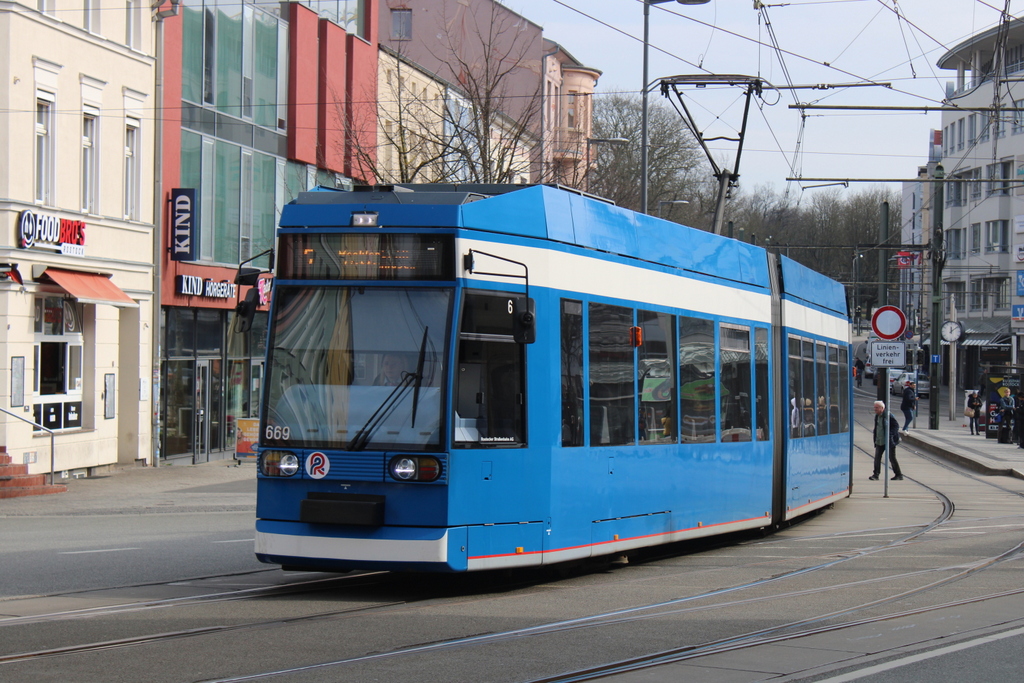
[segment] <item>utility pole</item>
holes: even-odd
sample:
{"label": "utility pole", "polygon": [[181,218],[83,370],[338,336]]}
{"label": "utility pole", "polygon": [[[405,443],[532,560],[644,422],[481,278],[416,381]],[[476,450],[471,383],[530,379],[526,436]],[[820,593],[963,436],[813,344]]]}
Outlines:
{"label": "utility pole", "polygon": [[[880,212],[879,242],[882,247],[879,251],[878,270],[878,307],[888,306],[888,252],[887,248],[889,237],[889,203],[883,201]],[[885,402],[888,407],[889,402],[888,397],[889,390],[888,367],[876,367],[875,372],[878,383],[876,395],[878,400]]]}
{"label": "utility pole", "polygon": [[[932,294],[930,348],[931,359],[930,366],[929,429],[935,430],[939,429],[939,418],[941,382],[941,345],[940,332],[942,316],[942,272],[944,264],[943,245],[943,208],[944,204],[943,191],[944,167],[937,163],[934,173],[934,186],[932,197],[933,231],[931,246],[932,268]],[[951,353],[956,351],[951,343]],[[940,358],[939,363],[934,362],[936,357]]]}

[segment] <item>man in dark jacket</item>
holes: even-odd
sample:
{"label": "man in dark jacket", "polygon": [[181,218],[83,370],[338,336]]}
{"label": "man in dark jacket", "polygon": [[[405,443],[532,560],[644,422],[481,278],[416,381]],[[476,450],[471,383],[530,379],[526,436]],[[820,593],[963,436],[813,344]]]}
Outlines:
{"label": "man in dark jacket", "polygon": [[903,431],[908,432],[917,408],[917,403],[916,384],[912,381],[907,381],[902,393],[902,400],[900,408],[904,415],[905,419]]}
{"label": "man in dark jacket", "polygon": [[882,458],[886,450],[886,425],[888,421],[888,431],[890,450],[889,458],[894,474],[892,481],[903,481],[901,469],[896,458],[896,446],[899,441],[899,424],[895,417],[886,410],[885,403],[881,401],[874,401],[875,421],[873,436],[875,447],[874,468],[869,480],[879,480]]}

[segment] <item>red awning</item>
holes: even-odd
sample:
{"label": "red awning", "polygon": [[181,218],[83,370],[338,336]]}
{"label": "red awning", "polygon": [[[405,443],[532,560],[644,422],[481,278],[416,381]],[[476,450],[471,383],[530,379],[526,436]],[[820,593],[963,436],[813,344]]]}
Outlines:
{"label": "red awning", "polygon": [[63,289],[70,295],[82,303],[97,304],[107,304],[119,307],[135,307],[139,305],[106,276],[101,274],[52,268],[48,267],[43,274],[43,279],[47,278]]}

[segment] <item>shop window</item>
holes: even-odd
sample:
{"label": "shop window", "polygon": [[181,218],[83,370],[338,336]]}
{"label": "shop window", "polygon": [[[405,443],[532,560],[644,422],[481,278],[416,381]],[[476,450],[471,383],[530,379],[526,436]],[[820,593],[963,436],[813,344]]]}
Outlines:
{"label": "shop window", "polygon": [[34,330],[35,334],[34,357],[33,390],[37,398],[34,404],[35,421],[52,430],[81,428],[83,384],[83,349],[82,308],[77,303],[59,296],[38,297],[34,302]]}

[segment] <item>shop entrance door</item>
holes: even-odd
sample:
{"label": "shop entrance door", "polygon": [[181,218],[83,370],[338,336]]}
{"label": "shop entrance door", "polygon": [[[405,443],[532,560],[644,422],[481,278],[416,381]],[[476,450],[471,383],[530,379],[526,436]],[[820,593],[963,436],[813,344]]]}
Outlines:
{"label": "shop entrance door", "polygon": [[195,388],[195,420],[193,458],[195,464],[208,462],[210,454],[210,360],[197,360],[196,365]]}

